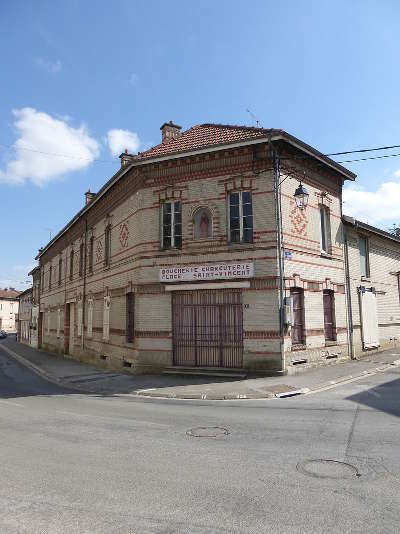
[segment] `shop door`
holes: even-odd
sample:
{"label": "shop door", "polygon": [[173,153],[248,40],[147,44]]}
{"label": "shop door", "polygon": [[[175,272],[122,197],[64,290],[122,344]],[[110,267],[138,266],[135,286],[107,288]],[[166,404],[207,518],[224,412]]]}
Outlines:
{"label": "shop door", "polygon": [[185,366],[241,368],[243,364],[243,326],[242,295],[241,291],[223,290],[209,291],[201,291],[183,292],[179,291],[172,293],[173,347],[174,365]]}

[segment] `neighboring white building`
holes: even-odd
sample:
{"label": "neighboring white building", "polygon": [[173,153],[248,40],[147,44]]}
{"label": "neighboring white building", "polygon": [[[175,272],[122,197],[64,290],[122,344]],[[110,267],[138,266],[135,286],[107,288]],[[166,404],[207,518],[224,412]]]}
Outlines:
{"label": "neighboring white building", "polygon": [[3,330],[7,332],[16,332],[16,316],[18,313],[18,306],[19,304],[18,297],[20,293],[13,288],[7,289],[0,289],[0,330]]}

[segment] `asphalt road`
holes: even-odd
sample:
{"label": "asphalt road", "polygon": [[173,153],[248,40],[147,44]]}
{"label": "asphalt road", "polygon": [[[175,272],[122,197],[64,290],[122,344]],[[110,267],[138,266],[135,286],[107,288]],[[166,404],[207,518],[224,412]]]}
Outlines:
{"label": "asphalt road", "polygon": [[[2,351],[0,342],[0,533],[178,533],[203,534],[208,533],[399,533],[400,526],[400,368],[317,394],[265,401],[156,401],[77,394],[48,383],[15,362]],[[217,437],[188,435],[188,430],[197,428],[192,434],[213,434]]]}

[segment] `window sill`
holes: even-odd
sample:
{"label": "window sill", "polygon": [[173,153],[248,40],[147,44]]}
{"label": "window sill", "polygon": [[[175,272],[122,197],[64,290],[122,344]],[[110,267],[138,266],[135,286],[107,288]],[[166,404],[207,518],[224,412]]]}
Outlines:
{"label": "window sill", "polygon": [[294,344],[296,345],[292,345],[291,350],[293,352],[297,351],[306,350],[307,347],[306,344]]}
{"label": "window sill", "polygon": [[338,343],[338,341],[336,340],[325,340],[325,347],[329,347],[336,346]]}
{"label": "window sill", "polygon": [[371,278],[369,277],[361,276],[361,281],[366,282],[371,282]]}
{"label": "window sill", "polygon": [[333,257],[331,253],[329,253],[321,251],[320,256],[327,259],[332,259]]}
{"label": "window sill", "polygon": [[231,250],[240,250],[253,249],[256,247],[255,246],[254,242],[248,243],[232,243],[228,242],[227,245],[230,251]]}

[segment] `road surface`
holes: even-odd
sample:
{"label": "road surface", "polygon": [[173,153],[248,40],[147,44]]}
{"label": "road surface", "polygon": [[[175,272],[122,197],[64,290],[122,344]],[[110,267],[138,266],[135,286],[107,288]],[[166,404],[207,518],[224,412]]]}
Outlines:
{"label": "road surface", "polygon": [[0,345],[0,533],[161,533],[209,534],[214,533],[399,533],[400,526],[400,368],[317,394],[265,401],[162,401],[77,394],[50,384],[18,364],[3,351]]}

